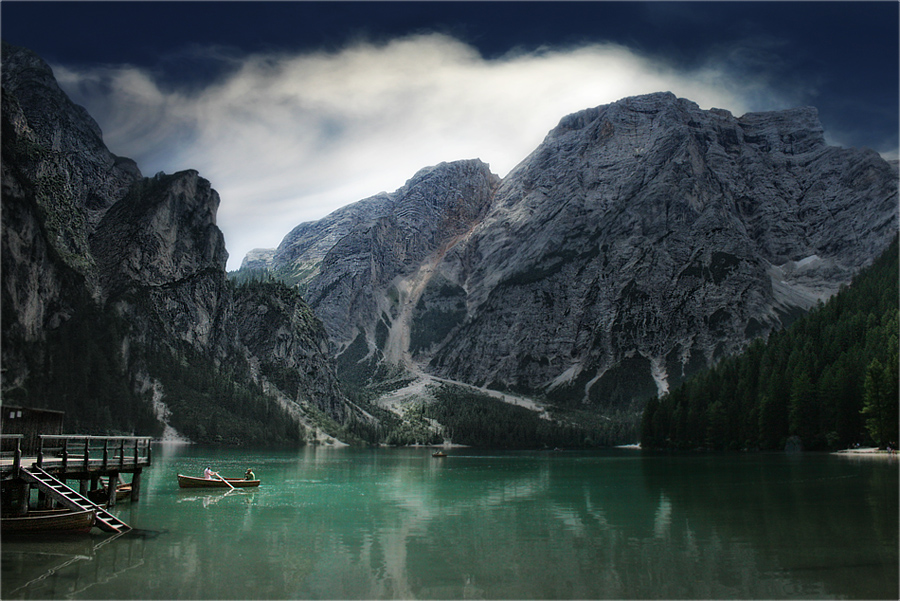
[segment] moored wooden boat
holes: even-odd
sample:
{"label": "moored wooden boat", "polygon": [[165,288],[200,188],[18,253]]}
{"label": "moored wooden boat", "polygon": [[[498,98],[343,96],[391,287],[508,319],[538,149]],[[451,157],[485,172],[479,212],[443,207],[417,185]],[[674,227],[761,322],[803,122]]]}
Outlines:
{"label": "moored wooden boat", "polygon": [[442,451],[438,451],[432,454],[432,456],[436,458],[448,457],[447,456],[447,454]]}
{"label": "moored wooden boat", "polygon": [[[219,479],[209,479],[187,476],[178,474],[178,483],[181,488],[230,488],[226,483]],[[254,487],[258,487],[261,481],[257,480],[248,480],[236,478],[225,478],[230,485],[235,488]]]}
{"label": "moored wooden boat", "polygon": [[1,521],[3,534],[22,533],[30,532],[37,533],[69,533],[88,532],[93,526],[96,514],[95,508],[79,511],[33,511],[24,516],[12,517],[3,517]]}
{"label": "moored wooden boat", "polygon": [[[132,488],[132,483],[122,483],[117,486],[116,491],[116,500],[117,502],[130,499]],[[105,487],[96,491],[92,491],[87,495],[90,500],[95,503],[105,503],[108,497],[108,493]]]}

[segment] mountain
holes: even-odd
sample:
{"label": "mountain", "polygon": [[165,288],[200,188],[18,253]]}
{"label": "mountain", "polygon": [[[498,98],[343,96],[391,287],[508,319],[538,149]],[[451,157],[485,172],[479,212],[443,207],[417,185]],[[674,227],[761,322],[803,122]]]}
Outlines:
{"label": "mountain", "polygon": [[292,443],[334,435],[347,420],[368,420],[339,389],[323,326],[294,290],[271,284],[234,285],[226,279],[227,251],[215,219],[220,197],[195,170],[144,178],[133,161],[109,153],[96,122],[60,90],[49,67],[32,52],[3,43],[2,88],[2,348],[4,401],[65,410],[67,430],[96,432],[133,431],[202,441]]}
{"label": "mountain", "polygon": [[880,255],[897,231],[897,169],[871,150],[828,147],[815,108],[735,115],[720,109],[705,110],[668,92],[624,99],[567,116],[525,160],[500,181],[479,160],[445,164],[421,171],[399,191],[362,200],[319,221],[297,226],[270,256],[269,272],[300,288],[328,331],[344,377],[374,386],[403,372],[531,398],[541,406],[590,408],[606,418],[636,422],[647,395],[662,393],[691,374],[745,348],[752,339],[782,328],[829,296]]}

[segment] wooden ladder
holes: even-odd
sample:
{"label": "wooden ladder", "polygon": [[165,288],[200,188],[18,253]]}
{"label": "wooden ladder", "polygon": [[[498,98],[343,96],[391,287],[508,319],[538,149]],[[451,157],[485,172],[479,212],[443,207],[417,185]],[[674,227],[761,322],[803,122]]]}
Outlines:
{"label": "wooden ladder", "polygon": [[40,489],[65,506],[74,510],[85,510],[92,509],[96,511],[95,525],[101,529],[109,532],[122,533],[132,530],[130,526],[103,508],[95,504],[88,499],[36,465],[29,468],[22,467],[21,475],[25,480],[34,484]]}

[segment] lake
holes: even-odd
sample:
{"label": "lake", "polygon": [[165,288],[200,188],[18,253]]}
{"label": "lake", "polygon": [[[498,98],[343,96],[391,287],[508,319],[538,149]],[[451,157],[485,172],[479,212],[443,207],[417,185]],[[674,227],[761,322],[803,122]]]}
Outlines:
{"label": "lake", "polygon": [[[442,459],[431,458],[431,449],[310,448],[288,451],[256,451],[168,445],[154,447],[153,467],[145,471],[141,502],[119,504],[114,512],[136,529],[119,537],[101,533],[44,540],[2,540],[2,599],[455,599],[898,598],[898,460],[813,454],[656,454],[624,449],[594,452],[504,452],[454,448]],[[175,474],[200,475],[207,463],[226,476],[238,477],[250,466],[263,484],[257,489],[180,490]]]}

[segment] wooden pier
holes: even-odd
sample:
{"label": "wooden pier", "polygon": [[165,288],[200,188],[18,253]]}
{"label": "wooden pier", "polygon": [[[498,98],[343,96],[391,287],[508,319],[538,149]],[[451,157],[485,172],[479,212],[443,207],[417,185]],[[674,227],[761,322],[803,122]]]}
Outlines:
{"label": "wooden pier", "polygon": [[[152,465],[151,437],[66,435],[39,435],[36,449],[23,449],[23,434],[3,434],[0,455],[0,482],[2,482],[4,510],[25,516],[29,508],[32,486],[39,490],[39,504],[49,505],[55,502],[71,508],[87,505],[98,507],[87,499],[88,493],[101,489],[101,478],[106,478],[106,507],[115,506],[117,485],[121,474],[132,474],[131,487],[131,502],[139,502],[142,470]],[[98,514],[97,526],[117,533],[129,527],[104,511]],[[67,480],[78,480],[78,492],[68,486]]]}

